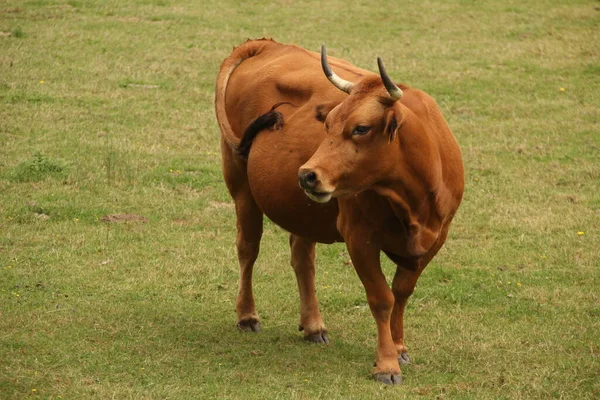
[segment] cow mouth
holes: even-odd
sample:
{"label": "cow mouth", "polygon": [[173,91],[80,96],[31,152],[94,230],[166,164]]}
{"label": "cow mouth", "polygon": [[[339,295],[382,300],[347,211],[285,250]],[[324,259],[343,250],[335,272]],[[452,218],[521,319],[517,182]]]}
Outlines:
{"label": "cow mouth", "polygon": [[304,190],[307,196],[314,201],[320,203],[324,203],[328,202],[331,198],[333,193],[331,192],[320,192],[309,190]]}

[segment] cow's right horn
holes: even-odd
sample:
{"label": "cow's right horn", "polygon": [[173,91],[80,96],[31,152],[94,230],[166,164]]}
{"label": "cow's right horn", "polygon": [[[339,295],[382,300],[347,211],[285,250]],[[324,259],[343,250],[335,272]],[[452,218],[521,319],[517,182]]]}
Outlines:
{"label": "cow's right horn", "polygon": [[327,58],[327,52],[325,44],[322,44],[321,49],[321,62],[322,68],[325,74],[332,84],[337,88],[349,94],[355,84],[351,82],[341,78],[333,72],[328,63]]}
{"label": "cow's right horn", "polygon": [[388,75],[385,69],[382,61],[380,57],[378,57],[377,60],[380,73],[383,83],[391,98],[395,101],[399,100],[403,94],[402,90],[396,85],[392,81]]}

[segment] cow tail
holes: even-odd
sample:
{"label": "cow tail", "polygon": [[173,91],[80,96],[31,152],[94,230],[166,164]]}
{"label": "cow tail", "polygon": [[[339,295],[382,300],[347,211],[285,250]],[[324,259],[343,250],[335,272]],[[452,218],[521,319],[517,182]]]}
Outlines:
{"label": "cow tail", "polygon": [[262,39],[260,40],[249,40],[243,44],[235,48],[229,57],[224,60],[220,68],[217,78],[215,94],[215,108],[217,120],[224,139],[232,148],[237,149],[240,147],[241,138],[236,136],[229,122],[225,108],[225,96],[229,80],[236,67],[241,64],[244,60],[252,57],[259,53],[267,45],[274,42],[269,39]]}

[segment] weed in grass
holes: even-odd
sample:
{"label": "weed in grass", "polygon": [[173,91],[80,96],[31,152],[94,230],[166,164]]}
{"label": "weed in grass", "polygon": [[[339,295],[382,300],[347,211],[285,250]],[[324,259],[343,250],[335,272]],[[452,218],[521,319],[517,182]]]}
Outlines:
{"label": "weed in grass", "polygon": [[16,38],[22,38],[26,37],[26,34],[21,27],[16,27],[16,28],[12,30],[11,35]]}
{"label": "weed in grass", "polygon": [[48,177],[53,178],[63,178],[66,173],[66,166],[63,161],[56,159],[52,159],[40,152],[36,152],[32,159],[23,162],[16,166],[12,174],[13,179],[19,182],[38,182]]}

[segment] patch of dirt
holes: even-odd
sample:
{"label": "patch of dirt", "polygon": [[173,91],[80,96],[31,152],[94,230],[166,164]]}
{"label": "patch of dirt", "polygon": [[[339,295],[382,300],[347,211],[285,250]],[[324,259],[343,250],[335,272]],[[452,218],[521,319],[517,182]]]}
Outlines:
{"label": "patch of dirt", "polygon": [[159,85],[141,84],[137,84],[129,83],[131,84],[126,84],[125,87],[132,88],[152,89],[157,89],[161,87]]}
{"label": "patch of dirt", "polygon": [[8,8],[10,9],[5,9],[1,11],[4,13],[8,13],[6,14],[15,13],[20,13],[24,11],[22,8]]}
{"label": "patch of dirt", "polygon": [[100,221],[110,223],[131,222],[136,222],[147,223],[148,219],[142,216],[134,214],[110,214],[102,217]]}
{"label": "patch of dirt", "polygon": [[218,209],[234,209],[235,207],[236,206],[232,203],[224,202],[211,201],[209,205],[211,208]]}
{"label": "patch of dirt", "polygon": [[50,216],[44,213],[37,213],[37,212],[33,215],[35,215],[35,217],[41,220],[47,220],[51,217]]}
{"label": "patch of dirt", "polygon": [[130,16],[126,17],[117,17],[116,20],[120,22],[144,22],[146,21],[142,18],[133,16]]}

